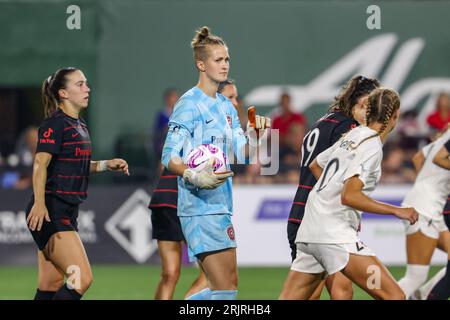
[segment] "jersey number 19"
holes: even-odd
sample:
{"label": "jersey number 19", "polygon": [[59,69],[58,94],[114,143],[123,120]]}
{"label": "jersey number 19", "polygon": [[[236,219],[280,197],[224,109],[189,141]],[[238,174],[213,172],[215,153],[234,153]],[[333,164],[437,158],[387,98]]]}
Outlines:
{"label": "jersey number 19", "polygon": [[312,155],[313,154],[316,147],[319,139],[320,131],[317,127],[315,129],[309,132],[304,138],[301,151],[302,153],[301,166],[303,167],[307,167],[313,159],[311,159]]}

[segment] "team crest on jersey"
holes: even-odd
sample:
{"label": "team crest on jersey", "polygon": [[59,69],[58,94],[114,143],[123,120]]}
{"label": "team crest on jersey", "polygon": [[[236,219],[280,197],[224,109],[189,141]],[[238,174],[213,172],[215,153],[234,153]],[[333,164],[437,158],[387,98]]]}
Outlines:
{"label": "team crest on jersey", "polygon": [[230,115],[226,115],[227,121],[230,126],[231,128],[232,126],[232,119]]}
{"label": "team crest on jersey", "polygon": [[227,229],[227,233],[229,237],[231,240],[235,240],[235,235],[233,226],[228,226]]}

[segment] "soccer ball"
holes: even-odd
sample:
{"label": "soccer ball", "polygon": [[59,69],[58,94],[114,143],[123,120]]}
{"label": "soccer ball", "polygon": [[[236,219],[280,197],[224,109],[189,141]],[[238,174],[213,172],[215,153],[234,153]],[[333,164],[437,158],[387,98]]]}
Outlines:
{"label": "soccer ball", "polygon": [[186,164],[189,168],[197,172],[203,170],[207,163],[212,156],[214,158],[213,171],[217,173],[222,173],[227,171],[226,162],[226,156],[222,150],[217,146],[213,144],[202,144],[191,151],[187,157]]}

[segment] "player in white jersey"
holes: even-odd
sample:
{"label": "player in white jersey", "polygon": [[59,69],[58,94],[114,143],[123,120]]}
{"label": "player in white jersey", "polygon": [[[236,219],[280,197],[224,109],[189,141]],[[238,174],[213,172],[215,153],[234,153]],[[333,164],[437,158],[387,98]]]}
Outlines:
{"label": "player in white jersey", "polygon": [[[450,296],[450,250],[447,250],[448,254],[448,259],[444,277],[436,284],[428,295],[428,300],[437,300],[435,299],[444,300],[448,300]],[[433,163],[437,165],[446,170],[450,170],[450,138],[440,149],[433,159]],[[447,248],[450,248],[450,242],[447,236]],[[448,227],[448,218],[446,221]]]}
{"label": "player in white jersey", "polygon": [[[331,147],[317,156],[310,167],[315,176],[320,177],[309,195],[305,210],[305,215],[297,234],[297,257],[293,262],[279,299],[308,299],[325,276],[333,274],[339,271],[373,297],[379,299],[404,299],[404,294],[389,272],[380,261],[359,239],[357,235],[363,211],[381,214],[392,214],[413,224],[417,219],[417,212],[412,208],[403,208],[375,201],[368,196],[375,188],[381,174],[382,146],[389,133],[395,126],[399,116],[400,99],[398,93],[386,88],[377,88],[369,95],[366,120],[367,126],[361,126],[353,129]],[[374,281],[368,279],[375,274]]]}
{"label": "player in white jersey", "polygon": [[435,249],[438,245],[442,250],[448,252],[448,248],[447,244],[450,239],[450,233],[444,221],[442,213],[450,191],[450,171],[435,164],[433,160],[443,146],[450,138],[450,130],[447,130],[443,135],[433,142],[427,145],[413,157],[413,162],[418,172],[414,185],[407,194],[403,202],[403,206],[413,206],[419,213],[418,223],[414,225],[405,225],[407,260],[407,266],[405,276],[399,280],[399,284],[408,299],[426,280],[428,275],[430,261]]}

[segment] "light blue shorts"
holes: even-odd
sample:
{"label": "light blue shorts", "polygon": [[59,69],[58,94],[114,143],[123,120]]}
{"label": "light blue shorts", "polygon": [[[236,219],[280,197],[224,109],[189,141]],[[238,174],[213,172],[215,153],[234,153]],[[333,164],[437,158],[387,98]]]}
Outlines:
{"label": "light blue shorts", "polygon": [[179,217],[184,235],[188,246],[188,250],[189,260],[192,262],[197,261],[197,256],[202,253],[221,250],[229,248],[237,248],[235,237],[234,230],[231,220],[231,215],[225,214],[214,214],[212,215],[204,215],[188,217],[184,216]]}

